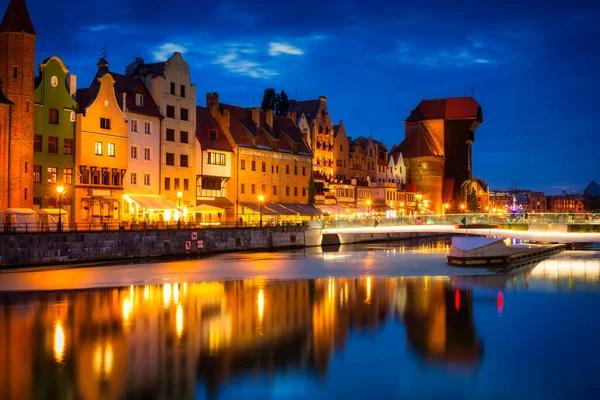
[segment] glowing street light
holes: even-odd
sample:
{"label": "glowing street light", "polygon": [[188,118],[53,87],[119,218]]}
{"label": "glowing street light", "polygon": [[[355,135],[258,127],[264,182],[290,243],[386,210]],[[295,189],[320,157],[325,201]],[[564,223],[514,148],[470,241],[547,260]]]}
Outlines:
{"label": "glowing street light", "polygon": [[367,198],[366,203],[368,207],[368,216],[370,216],[370,211],[371,201],[372,200],[368,199]]}
{"label": "glowing street light", "polygon": [[259,203],[260,216],[260,220],[259,225],[261,229],[263,225],[263,220],[262,216],[263,210],[263,204],[265,199],[263,195],[259,195],[258,197]]}
{"label": "glowing street light", "polygon": [[56,189],[56,190],[58,194],[59,206],[59,216],[57,228],[58,232],[62,232],[62,199],[64,191],[64,187],[59,185]]}
{"label": "glowing street light", "polygon": [[461,204],[461,209],[464,214],[465,211],[465,204]]}

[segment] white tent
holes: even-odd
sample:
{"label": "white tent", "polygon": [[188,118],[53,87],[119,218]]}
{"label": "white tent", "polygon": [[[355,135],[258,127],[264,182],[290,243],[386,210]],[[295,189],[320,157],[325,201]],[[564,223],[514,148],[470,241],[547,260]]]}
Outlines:
{"label": "white tent", "polygon": [[[53,208],[47,208],[38,210],[38,216],[44,230],[54,231],[58,230],[59,214],[59,209]],[[69,230],[69,215],[66,210],[62,209],[60,212],[60,218],[63,232]]]}
{"label": "white tent", "polygon": [[26,208],[10,208],[3,211],[0,215],[2,223],[1,225],[3,231],[16,231],[20,232],[31,231],[37,231],[37,226],[38,218],[36,213],[34,210]]}

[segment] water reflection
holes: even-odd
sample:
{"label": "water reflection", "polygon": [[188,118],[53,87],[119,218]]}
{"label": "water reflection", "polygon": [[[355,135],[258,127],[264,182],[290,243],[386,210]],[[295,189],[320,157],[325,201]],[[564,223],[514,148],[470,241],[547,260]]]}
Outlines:
{"label": "water reflection", "polygon": [[407,343],[413,353],[425,361],[450,365],[458,363],[476,366],[482,352],[473,321],[471,291],[464,289],[454,289],[449,278],[407,278],[379,279],[365,277],[353,279],[322,279],[271,282],[259,279],[238,281],[134,286],[104,290],[62,292],[58,294],[24,294],[1,297],[0,328],[0,387],[6,388],[3,398],[70,398],[95,399],[131,397],[148,398],[193,398],[199,381],[208,395],[214,395],[232,379],[259,372],[271,373],[279,369],[294,369],[324,379],[335,351],[342,352],[349,337],[354,331],[372,334],[389,321],[399,321],[406,330]]}

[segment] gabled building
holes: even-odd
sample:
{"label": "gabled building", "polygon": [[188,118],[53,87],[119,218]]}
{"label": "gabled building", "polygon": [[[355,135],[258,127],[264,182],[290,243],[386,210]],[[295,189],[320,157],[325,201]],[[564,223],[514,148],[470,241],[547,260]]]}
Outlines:
{"label": "gabled building", "polygon": [[[235,205],[228,198],[227,185],[232,176],[234,147],[235,143],[231,135],[225,132],[213,117],[208,108],[196,106],[196,147],[197,170],[196,187],[197,195],[196,206],[190,209],[195,221],[208,224],[235,221]],[[213,94],[218,97],[217,93]]]}
{"label": "gabled building", "polygon": [[[98,78],[97,82],[89,88],[76,90],[76,99],[79,104],[79,112],[76,117],[75,164],[77,176],[75,180],[75,223],[97,225],[118,223],[122,221],[123,215],[121,200],[124,193],[124,180],[128,166],[129,152],[128,129],[125,115],[117,99],[115,84],[116,82],[112,75],[107,73]],[[102,59],[98,63],[99,69],[107,62]]]}
{"label": "gabled building", "polygon": [[406,184],[406,168],[404,164],[404,159],[401,152],[397,146],[393,146],[388,158],[389,159],[388,166],[388,172],[387,181],[398,184]]}
{"label": "gabled building", "polygon": [[[217,93],[208,93],[206,103],[211,116],[218,125],[223,134],[230,133],[234,146],[232,175],[227,188],[227,195],[230,201],[236,205],[236,220],[241,218],[244,223],[250,222],[257,223],[260,212],[270,218],[290,218],[317,215],[319,211],[308,205],[308,189],[313,155],[301,132],[292,118],[273,115],[272,110],[261,112],[258,107],[244,108],[221,103]],[[264,200],[262,206],[258,196],[263,196]]]}
{"label": "gabled building", "polygon": [[35,209],[48,208],[55,208],[59,207],[57,187],[62,186],[64,190],[60,204],[70,216],[69,220],[73,220],[72,206],[75,193],[75,122],[78,109],[76,101],[71,97],[76,92],[76,81],[75,76],[69,74],[62,60],[57,57],[51,57],[39,65],[39,75],[36,79],[34,116],[35,116],[33,148],[34,152],[34,164],[33,168],[34,184],[33,204]]}
{"label": "gabled building", "polygon": [[33,170],[34,160],[33,149],[34,127],[34,72],[36,33],[24,0],[10,0],[0,25],[0,211],[9,208],[33,208]]}
{"label": "gabled building", "polygon": [[[150,92],[163,118],[161,128],[160,173],[160,192],[161,196],[176,204],[185,215],[185,208],[196,206],[196,142],[195,138],[196,124],[196,86],[191,83],[191,75],[189,67],[180,52],[175,52],[167,61],[147,64],[143,59],[138,58],[126,68],[126,75],[141,79]],[[173,216],[174,220],[179,216]]]}
{"label": "gabled building", "polygon": [[339,124],[334,126],[334,152],[333,157],[335,166],[334,167],[334,182],[342,183],[348,181],[350,178],[350,151],[349,140],[346,134],[345,128],[341,120]]}

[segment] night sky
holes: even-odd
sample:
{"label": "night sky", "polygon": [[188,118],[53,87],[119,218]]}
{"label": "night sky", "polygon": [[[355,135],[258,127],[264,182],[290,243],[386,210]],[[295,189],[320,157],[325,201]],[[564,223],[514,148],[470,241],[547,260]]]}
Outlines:
{"label": "night sky", "polygon": [[[584,2],[531,1],[475,2],[428,1],[422,2],[378,1],[219,1],[175,0],[153,4],[148,1],[99,0],[69,1],[26,0],[38,35],[37,62],[53,55],[61,57],[73,74],[78,75],[78,87],[90,85],[102,47],[108,45],[108,60],[112,71],[123,73],[125,66],[139,56],[147,62],[163,61],[174,51],[181,51],[191,68],[201,106],[205,104],[205,92],[218,91],[223,102],[248,106],[259,105],[266,86],[285,90],[293,98],[303,100],[326,96],[333,121],[343,120],[349,137],[368,136],[372,125],[374,137],[390,146],[401,142],[404,136],[403,121],[422,99],[471,95],[483,106],[484,121],[476,133],[473,153],[474,175],[485,179],[493,189],[507,189],[510,182],[516,179],[518,188],[557,193],[563,190],[581,192],[592,179],[600,180],[598,126],[598,106],[600,50],[600,6]],[[1,0],[2,14],[9,1]]]}

